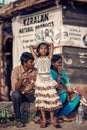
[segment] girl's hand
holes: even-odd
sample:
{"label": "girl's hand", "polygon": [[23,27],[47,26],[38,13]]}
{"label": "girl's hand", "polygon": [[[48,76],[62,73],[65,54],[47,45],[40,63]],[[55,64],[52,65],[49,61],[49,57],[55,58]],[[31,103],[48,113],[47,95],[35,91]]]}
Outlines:
{"label": "girl's hand", "polygon": [[50,45],[49,54],[48,56],[51,60],[53,56],[54,47],[53,43],[48,43],[49,47]]}
{"label": "girl's hand", "polygon": [[53,45],[53,43],[47,43],[49,46]]}
{"label": "girl's hand", "polygon": [[37,49],[36,48],[36,46],[34,45],[30,45],[29,48]]}

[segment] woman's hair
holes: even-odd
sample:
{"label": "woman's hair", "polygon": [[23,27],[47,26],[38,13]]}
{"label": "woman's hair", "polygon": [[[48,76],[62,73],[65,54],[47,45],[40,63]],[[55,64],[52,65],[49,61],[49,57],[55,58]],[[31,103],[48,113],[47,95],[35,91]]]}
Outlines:
{"label": "woman's hair", "polygon": [[34,60],[34,59],[31,53],[27,52],[26,52],[22,53],[22,54],[20,58],[22,66],[23,64],[24,63],[25,63],[29,61],[30,60]]}
{"label": "woman's hair", "polygon": [[49,45],[47,43],[43,42],[41,43],[37,46],[37,47],[36,51],[39,57],[40,56],[41,56],[40,52],[40,48],[43,44],[44,45],[47,47],[47,51],[46,56],[48,56],[49,52]]}
{"label": "woman's hair", "polygon": [[54,54],[51,61],[51,69],[54,69],[53,63],[54,63],[60,59],[62,59],[62,57],[60,55],[56,54]]}
{"label": "woman's hair", "polygon": [[52,62],[54,63],[60,59],[61,59],[63,58],[59,55],[57,54],[54,54],[51,61]]}

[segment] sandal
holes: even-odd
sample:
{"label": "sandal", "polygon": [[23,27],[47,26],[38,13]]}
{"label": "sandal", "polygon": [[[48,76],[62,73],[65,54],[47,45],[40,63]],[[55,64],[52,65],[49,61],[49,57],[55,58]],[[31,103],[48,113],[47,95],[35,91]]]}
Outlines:
{"label": "sandal", "polygon": [[20,121],[19,121],[17,122],[16,123],[16,127],[19,128],[26,126]]}
{"label": "sandal", "polygon": [[61,119],[57,119],[59,118],[55,117],[55,121],[58,123],[63,123],[63,120]]}
{"label": "sandal", "polygon": [[56,128],[61,128],[61,126],[57,121],[53,121],[55,122],[52,122],[53,126]]}
{"label": "sandal", "polygon": [[57,123],[54,124],[53,122],[53,126],[56,128],[61,128],[61,125]]}
{"label": "sandal", "polygon": [[34,120],[34,123],[37,124],[41,124],[41,120],[40,119],[38,120]]}
{"label": "sandal", "polygon": [[34,123],[39,124],[43,123],[42,122],[41,118],[39,117],[35,117],[34,122]]}
{"label": "sandal", "polygon": [[62,119],[58,119],[57,122],[58,123],[63,123],[64,121]]}
{"label": "sandal", "polygon": [[46,122],[42,122],[40,126],[40,128],[46,128],[47,127],[47,123]]}

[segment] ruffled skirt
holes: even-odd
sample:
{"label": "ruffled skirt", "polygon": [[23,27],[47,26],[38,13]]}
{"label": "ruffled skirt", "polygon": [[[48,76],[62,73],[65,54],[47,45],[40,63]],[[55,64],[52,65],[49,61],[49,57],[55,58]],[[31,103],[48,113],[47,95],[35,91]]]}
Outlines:
{"label": "ruffled skirt", "polygon": [[49,111],[58,109],[58,108],[62,107],[62,104],[56,90],[56,85],[57,85],[56,81],[51,78],[52,77],[46,77],[48,78],[44,77],[45,78],[41,77],[37,77],[37,79],[35,85],[36,85],[35,88],[35,107],[40,110],[45,110]]}

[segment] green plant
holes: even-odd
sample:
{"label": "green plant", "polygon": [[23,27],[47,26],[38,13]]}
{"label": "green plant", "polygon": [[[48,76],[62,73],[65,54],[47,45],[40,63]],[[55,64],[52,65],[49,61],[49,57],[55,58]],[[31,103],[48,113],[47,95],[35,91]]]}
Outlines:
{"label": "green plant", "polygon": [[14,121],[14,115],[13,111],[12,111],[7,108],[0,108],[0,124],[4,124],[4,126],[7,126],[5,127],[12,125],[13,125]]}

